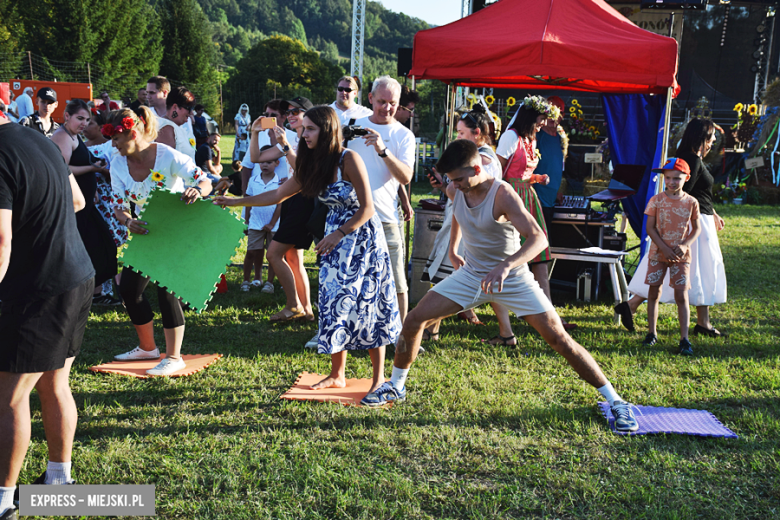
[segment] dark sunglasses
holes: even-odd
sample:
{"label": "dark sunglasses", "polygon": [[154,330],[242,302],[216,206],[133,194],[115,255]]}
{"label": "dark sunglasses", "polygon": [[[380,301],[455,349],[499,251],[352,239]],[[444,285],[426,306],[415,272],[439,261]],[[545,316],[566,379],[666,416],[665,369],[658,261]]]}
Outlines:
{"label": "dark sunglasses", "polygon": [[187,110],[186,111],[190,112],[194,111],[194,105],[190,105],[188,106],[183,106],[179,107],[183,110]]}
{"label": "dark sunglasses", "polygon": [[414,110],[409,108],[402,105],[401,104],[398,108],[406,111],[413,115],[414,114]]}
{"label": "dark sunglasses", "polygon": [[354,89],[348,87],[344,87],[338,86],[340,87],[337,87],[338,92],[345,92],[349,93],[353,92]]}
{"label": "dark sunglasses", "polygon": [[302,112],[303,112],[303,110],[298,108],[290,108],[292,109],[288,109],[285,113],[287,115],[296,115]]}

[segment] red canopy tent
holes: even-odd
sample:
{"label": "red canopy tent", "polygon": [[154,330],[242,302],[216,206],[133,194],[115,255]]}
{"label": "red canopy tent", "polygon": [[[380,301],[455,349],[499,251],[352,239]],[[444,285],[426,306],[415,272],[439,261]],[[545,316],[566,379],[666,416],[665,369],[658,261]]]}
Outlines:
{"label": "red canopy tent", "polygon": [[661,36],[637,27],[602,0],[501,0],[472,15],[447,25],[419,32],[414,36],[413,65],[409,75],[418,79],[436,79],[462,86],[479,87],[577,90],[606,93],[648,93],[665,94],[671,86],[676,94],[679,90],[676,80],[677,64],[677,42],[672,38]]}

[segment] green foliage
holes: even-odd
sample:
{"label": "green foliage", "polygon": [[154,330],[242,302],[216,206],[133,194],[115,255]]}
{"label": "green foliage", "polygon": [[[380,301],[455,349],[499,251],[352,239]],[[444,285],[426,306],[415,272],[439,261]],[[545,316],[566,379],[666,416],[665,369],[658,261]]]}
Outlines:
{"label": "green foliage", "polygon": [[256,114],[264,103],[274,97],[289,97],[301,95],[309,98],[315,103],[332,101],[334,84],[344,72],[340,66],[320,58],[317,52],[309,49],[301,42],[286,36],[276,35],[261,41],[250,50],[238,63],[235,72],[225,86],[229,103],[226,107],[226,113],[234,113],[242,103],[247,103]]}
{"label": "green foliage", "polygon": [[147,77],[157,72],[162,53],[159,17],[146,0],[125,0],[119,10],[115,3],[104,0],[29,0],[19,12],[24,29],[19,47],[46,58],[49,65],[49,74],[61,81],[86,81],[86,63],[90,63],[93,74],[93,82],[96,90],[107,88],[113,95],[132,94]]}
{"label": "green foliage", "polygon": [[9,0],[0,0],[0,78],[7,78],[14,73],[19,66],[21,59],[17,55],[20,50],[20,40],[24,35],[24,28],[18,8],[17,4]]}
{"label": "green foliage", "polygon": [[206,106],[207,112],[212,113],[219,105],[219,93],[213,64],[216,58],[215,47],[211,40],[211,25],[196,0],[162,0],[156,5],[162,23],[164,55],[160,65],[160,74],[185,85],[196,94],[198,101]]}
{"label": "green foliage", "polygon": [[[351,51],[352,13],[352,0],[198,0],[213,26],[222,25],[220,33],[228,33],[230,27],[261,32],[266,34],[279,33],[299,40],[321,52],[323,58],[333,62],[340,62],[338,55],[346,56]],[[419,30],[426,30],[430,26],[421,20],[387,10],[378,2],[367,2],[364,68],[364,76],[367,82],[381,74],[395,74],[397,49],[401,47],[411,47],[414,34]],[[245,54],[248,49],[224,45],[224,39],[219,41],[219,51],[225,64],[233,65],[238,54]]]}

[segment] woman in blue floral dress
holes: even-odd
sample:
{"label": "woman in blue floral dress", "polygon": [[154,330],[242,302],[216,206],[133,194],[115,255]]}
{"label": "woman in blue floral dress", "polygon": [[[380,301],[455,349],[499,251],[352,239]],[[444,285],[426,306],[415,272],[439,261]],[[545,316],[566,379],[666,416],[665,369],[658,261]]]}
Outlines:
{"label": "woman in blue floral dress", "polygon": [[318,197],[329,209],[326,222],[325,236],[315,248],[322,257],[319,278],[319,353],[331,355],[332,365],[330,375],[311,388],[346,387],[345,370],[347,350],[369,350],[373,368],[373,379],[370,393],[384,382],[384,367],[385,345],[396,343],[401,327],[400,318],[388,250],[381,223],[375,213],[365,166],[359,156],[341,146],[342,137],[339,120],[334,110],[326,106],[318,106],[307,111],[304,117],[304,129],[301,137],[307,146],[299,146],[295,176],[276,190],[251,197],[239,198],[217,197],[215,204],[226,206],[260,206],[276,204],[299,192],[308,197]]}

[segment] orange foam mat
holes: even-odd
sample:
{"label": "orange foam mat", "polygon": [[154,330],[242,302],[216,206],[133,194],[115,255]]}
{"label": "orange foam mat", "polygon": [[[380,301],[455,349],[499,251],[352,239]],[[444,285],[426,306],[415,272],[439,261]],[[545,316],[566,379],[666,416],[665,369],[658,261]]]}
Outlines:
{"label": "orange foam mat", "polygon": [[318,390],[311,390],[310,387],[328,376],[325,375],[303,372],[299,376],[291,388],[281,396],[282,399],[293,400],[306,400],[322,402],[336,402],[345,405],[349,405],[358,406],[363,397],[367,394],[371,387],[372,379],[346,379],[346,387],[342,388],[330,388]]}
{"label": "orange foam mat", "polygon": [[[115,374],[130,376],[143,379],[155,377],[146,374],[146,371],[155,367],[166,355],[162,355],[160,358],[152,360],[134,361],[114,361],[96,366],[91,367],[90,370],[95,372]],[[223,354],[202,354],[200,355],[181,355],[186,365],[184,368],[167,377],[185,377],[201,371],[216,362]]]}

